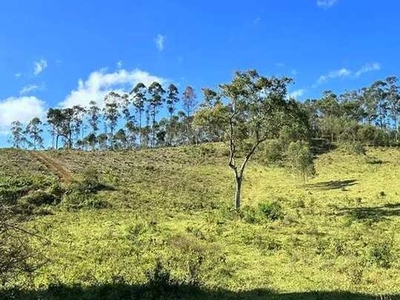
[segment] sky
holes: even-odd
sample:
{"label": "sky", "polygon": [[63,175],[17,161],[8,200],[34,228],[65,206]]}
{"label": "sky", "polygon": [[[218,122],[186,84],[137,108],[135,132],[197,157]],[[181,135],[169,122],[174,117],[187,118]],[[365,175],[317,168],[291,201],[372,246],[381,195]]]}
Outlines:
{"label": "sky", "polygon": [[290,95],[300,100],[319,97],[324,90],[332,90],[338,93],[370,85],[373,81],[392,75],[398,75],[400,64],[400,40],[398,21],[400,2],[396,0],[367,1],[355,0],[251,0],[244,1],[124,0],[103,1],[87,0],[57,1],[53,0],[3,0],[0,11],[0,146],[4,146],[9,136],[9,124],[16,119],[25,123],[35,116],[44,117],[49,107],[67,107],[79,104],[84,106],[92,100],[100,102],[110,90],[129,91],[138,81],[148,84],[156,80],[164,84],[175,83],[182,91],[187,84],[194,87],[201,102],[201,88],[213,87],[231,80],[235,71],[253,69],[266,76],[288,76],[294,78],[294,84],[290,86]]}

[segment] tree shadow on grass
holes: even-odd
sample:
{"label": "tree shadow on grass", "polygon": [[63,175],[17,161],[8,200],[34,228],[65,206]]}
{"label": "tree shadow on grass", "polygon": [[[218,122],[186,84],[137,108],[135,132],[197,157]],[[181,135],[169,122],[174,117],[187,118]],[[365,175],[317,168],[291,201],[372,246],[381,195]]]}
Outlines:
{"label": "tree shadow on grass", "polygon": [[45,299],[48,300],[77,300],[81,299],[88,300],[108,300],[157,299],[213,299],[217,300],[228,299],[259,300],[263,299],[282,300],[300,299],[309,300],[318,300],[322,299],[326,300],[349,299],[355,300],[390,299],[400,299],[400,295],[386,295],[376,296],[358,293],[342,292],[320,292],[278,293],[268,290],[256,290],[235,292],[224,290],[213,291],[189,285],[165,286],[133,285],[121,284],[109,284],[105,285],[86,287],[77,285],[73,286],[55,285],[50,286],[47,290],[32,291],[22,290],[16,290],[0,291],[0,299],[31,300]]}
{"label": "tree shadow on grass", "polygon": [[350,217],[355,220],[368,220],[377,222],[382,221],[390,217],[395,217],[400,216],[400,203],[391,203],[380,206],[370,207],[360,207],[346,208],[340,209],[338,215],[346,215]]}
{"label": "tree shadow on grass", "polygon": [[318,189],[325,190],[330,190],[345,189],[345,188],[353,186],[357,184],[357,180],[353,179],[349,180],[343,180],[331,181],[316,183],[307,185],[308,188]]}

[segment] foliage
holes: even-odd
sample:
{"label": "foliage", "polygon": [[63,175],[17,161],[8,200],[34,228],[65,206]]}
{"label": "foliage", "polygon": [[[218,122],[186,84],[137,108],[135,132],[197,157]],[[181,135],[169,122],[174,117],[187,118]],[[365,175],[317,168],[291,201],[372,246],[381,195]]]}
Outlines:
{"label": "foliage", "polygon": [[280,220],[284,218],[284,215],[282,206],[279,202],[273,201],[274,202],[269,202],[259,203],[258,208],[265,217],[273,221]]}
{"label": "foliage", "polygon": [[304,143],[300,141],[290,143],[290,144],[286,153],[287,159],[287,164],[290,169],[295,173],[299,174],[302,178],[305,183],[307,178],[315,175],[315,169],[313,160],[313,156],[310,149],[309,145]]}

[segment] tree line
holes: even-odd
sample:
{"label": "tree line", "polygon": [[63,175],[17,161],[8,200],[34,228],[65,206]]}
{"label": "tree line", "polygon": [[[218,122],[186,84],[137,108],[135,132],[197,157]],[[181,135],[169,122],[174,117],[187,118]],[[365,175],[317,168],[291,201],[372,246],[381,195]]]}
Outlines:
{"label": "tree line", "polygon": [[[130,149],[147,147],[179,145],[193,142],[193,135],[191,123],[193,118],[192,114],[196,105],[196,95],[194,90],[191,86],[187,86],[181,96],[176,85],[171,84],[166,88],[156,81],[147,87],[142,83],[137,84],[130,93],[122,94],[113,91],[106,95],[103,107],[99,106],[97,102],[91,101],[88,107],[77,105],[70,108],[49,108],[45,121],[35,116],[26,126],[17,120],[11,123],[11,136],[9,141],[13,147],[18,148],[39,149],[44,147],[44,137],[46,128],[52,139],[52,149],[69,148],[92,150],[101,149]],[[163,117],[159,120],[157,116],[163,112]],[[182,109],[177,112],[178,103]]]}
{"label": "tree line", "polygon": [[[136,84],[130,93],[122,94],[113,91],[106,95],[103,107],[99,106],[95,101],[91,101],[88,107],[76,106],[69,108],[49,108],[45,121],[35,116],[26,126],[17,120],[11,123],[11,135],[9,141],[14,148],[22,148],[39,149],[44,147],[45,136],[51,136],[51,144],[53,149],[65,148],[70,149],[102,150],[107,149],[129,149],[179,145],[226,140],[229,135],[229,113],[233,108],[231,103],[225,99],[231,91],[224,91],[220,96],[210,89],[203,89],[204,101],[197,107],[197,99],[194,89],[188,85],[180,95],[178,88],[173,84],[164,87],[157,81],[147,87],[142,83]],[[279,128],[282,134],[289,134],[295,139],[318,138],[333,142],[357,141],[372,145],[398,145],[399,138],[400,95],[396,77],[392,76],[382,80],[376,81],[368,87],[353,91],[347,91],[339,95],[331,91],[323,92],[322,97],[317,99],[309,99],[301,103],[292,99],[302,116],[303,125],[299,127],[291,123]],[[287,77],[282,84],[286,87],[292,81]],[[290,114],[280,116],[290,123]],[[286,91],[279,97],[288,98]],[[243,130],[250,130],[248,122]],[[272,116],[263,116],[267,118],[277,118]],[[271,126],[280,122],[272,122]]]}

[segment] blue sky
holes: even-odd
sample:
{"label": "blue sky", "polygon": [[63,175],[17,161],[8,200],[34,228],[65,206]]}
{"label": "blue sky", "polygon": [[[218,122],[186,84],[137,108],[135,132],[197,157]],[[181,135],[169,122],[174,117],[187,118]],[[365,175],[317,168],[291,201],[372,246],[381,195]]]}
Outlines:
{"label": "blue sky", "polygon": [[35,115],[43,116],[49,107],[79,104],[85,105],[91,100],[100,101],[108,90],[127,90],[138,81],[150,82],[156,80],[163,83],[174,82],[182,89],[187,85],[193,85],[199,94],[202,87],[212,87],[230,80],[235,70],[257,69],[262,75],[286,75],[295,78],[295,83],[291,88],[291,94],[301,100],[319,96],[322,91],[329,89],[339,92],[368,85],[375,80],[391,75],[398,75],[400,46],[398,19],[400,3],[394,0],[369,1],[341,0],[253,0],[241,1],[115,0],[111,1],[77,0],[60,1],[48,0],[4,0],[0,12],[0,79],[2,83],[0,91],[0,146],[7,140],[8,125],[12,120],[19,119],[25,122]]}

